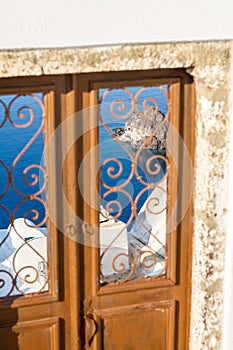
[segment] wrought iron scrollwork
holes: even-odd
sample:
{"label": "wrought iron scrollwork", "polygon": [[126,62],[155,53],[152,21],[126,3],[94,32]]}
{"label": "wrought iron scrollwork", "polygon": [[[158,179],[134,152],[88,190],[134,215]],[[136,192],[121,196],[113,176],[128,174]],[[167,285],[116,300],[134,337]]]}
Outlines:
{"label": "wrought iron scrollwork", "polygon": [[[100,256],[100,277],[103,284],[112,284],[125,282],[134,278],[157,278],[166,273],[168,254],[167,255],[166,238],[161,240],[160,235],[156,233],[161,227],[166,230],[167,186],[169,171],[169,161],[166,155],[166,141],[168,129],[169,107],[165,114],[159,111],[160,106],[157,98],[153,95],[148,87],[141,87],[134,93],[128,88],[105,90],[100,98],[100,105],[104,106],[106,99],[108,108],[100,110],[100,125],[122,149],[132,168],[127,173],[127,177],[122,180],[122,176],[125,164],[121,159],[115,156],[105,159],[100,166],[100,183],[102,187],[102,199],[108,212],[119,228],[115,235],[111,235],[111,240],[103,238],[104,230],[111,230],[110,226],[100,226],[100,235],[103,244]],[[119,221],[123,211],[123,204],[116,198],[111,198],[114,193],[125,196],[130,207],[130,213],[121,228]],[[127,191],[127,187],[134,177],[141,186],[134,196]],[[169,100],[169,88],[162,86],[155,87],[164,96],[167,107]],[[118,122],[125,123],[114,129],[119,135],[115,135],[109,124],[109,115]],[[123,251],[119,250],[121,238],[126,234],[127,229],[127,235],[128,247]],[[140,212],[141,200],[147,193],[151,193],[144,205],[144,212]],[[158,223],[152,227],[145,216],[150,217],[154,215]],[[147,176],[142,176],[140,166],[140,158],[144,160],[143,169]],[[141,135],[137,134],[138,127],[141,122]],[[155,270],[155,266],[159,266],[157,273],[150,273]],[[105,272],[110,260],[109,272]],[[143,234],[134,233],[141,230]],[[134,141],[129,148],[130,140]],[[150,122],[155,125],[150,128]],[[106,114],[108,121],[104,121]],[[132,123],[136,127],[133,131]],[[132,133],[129,137],[127,133]]]}
{"label": "wrought iron scrollwork", "polygon": [[[34,260],[36,256],[44,265],[47,272],[48,266],[47,257],[38,250],[33,244],[34,238],[47,240],[40,230],[46,227],[47,215],[46,202],[44,194],[46,187],[46,171],[44,165],[28,160],[26,165],[22,167],[22,159],[27,158],[27,153],[38,138],[39,136],[43,143],[45,123],[45,109],[42,94],[19,94],[17,95],[9,95],[0,97],[0,131],[7,133],[7,128],[11,127],[11,133],[9,139],[9,146],[2,152],[2,159],[0,159],[0,170],[3,174],[3,185],[0,190],[0,211],[2,211],[5,222],[4,228],[1,224],[0,248],[1,252],[0,269],[0,296],[4,297],[19,294],[23,295],[29,293],[40,292],[46,290],[48,283],[48,274],[41,284],[39,280],[39,272],[38,268],[27,263],[27,256],[25,256],[25,264],[19,267],[15,264],[16,254],[25,246],[28,252]],[[10,147],[14,150],[19,148],[22,142],[22,147],[10,162],[3,159]],[[14,138],[14,131],[16,131],[18,139],[21,138],[19,143]],[[13,193],[14,203],[7,197]],[[30,135],[28,141],[26,135]],[[5,223],[8,222],[8,229]],[[27,237],[24,232],[28,232]],[[14,141],[17,146],[14,146]]]}

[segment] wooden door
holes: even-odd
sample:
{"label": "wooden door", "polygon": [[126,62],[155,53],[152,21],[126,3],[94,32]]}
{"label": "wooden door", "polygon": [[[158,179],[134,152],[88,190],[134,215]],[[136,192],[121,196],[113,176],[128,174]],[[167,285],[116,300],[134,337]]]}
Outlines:
{"label": "wooden door", "polygon": [[[58,201],[61,184],[57,185],[56,175],[61,162],[61,151],[64,140],[58,137],[54,154],[49,154],[47,159],[42,164],[34,159],[34,154],[30,150],[33,146],[37,152],[42,143],[46,144],[58,125],[74,112],[72,81],[70,77],[38,77],[6,79],[0,79],[0,101],[1,161],[1,173],[0,214],[2,227],[0,241],[1,247],[0,290],[1,294],[0,303],[0,349],[23,350],[78,349],[79,339],[77,277],[77,256],[76,252],[77,244],[65,236],[62,222],[63,214],[62,203]],[[71,170],[68,183],[66,178],[63,184],[67,196],[72,206],[73,196],[73,190],[72,185],[75,174]],[[49,212],[51,207],[59,220],[59,230],[56,224],[49,219]],[[14,250],[13,255],[8,254],[6,243],[14,243],[14,239],[18,245]],[[72,149],[67,156],[67,161],[74,164]],[[27,130],[33,127],[33,123],[37,123],[31,134]],[[40,266],[33,265],[35,256],[37,265],[39,259]],[[45,191],[52,193],[48,200]],[[46,230],[46,239],[41,232]],[[67,162],[64,166],[64,171],[67,171]],[[42,205],[44,209],[38,209],[38,205]],[[43,172],[44,176],[40,175],[39,180],[39,172]],[[35,113],[34,107],[40,109]],[[7,158],[10,152],[12,159]],[[21,188],[17,181],[21,180]],[[7,233],[7,226],[11,228]],[[37,242],[44,242],[42,246]],[[21,104],[15,103],[22,100]]]}
{"label": "wooden door", "polygon": [[[155,71],[126,72],[76,75],[77,97],[76,109],[86,109],[83,119],[84,136],[82,150],[85,161],[82,168],[82,197],[79,210],[86,224],[96,228],[92,230],[91,237],[83,247],[81,254],[82,260],[82,272],[81,287],[83,316],[81,320],[83,332],[82,346],[86,349],[119,349],[123,350],[150,349],[157,350],[188,349],[189,322],[192,219],[191,199],[187,200],[187,193],[191,194],[191,164],[193,157],[193,141],[194,92],[192,79],[181,70],[159,70]],[[143,203],[139,205],[139,194],[134,192],[138,182],[143,186],[140,195],[147,190],[162,191],[166,193],[165,207],[156,214],[157,224],[142,221],[143,213]],[[133,113],[142,117],[151,112],[162,118],[160,126],[142,140],[138,140],[138,131],[127,139],[128,147],[121,133],[126,133],[126,127],[134,128],[132,120]],[[143,171],[136,170],[140,159],[139,155],[144,149],[152,151],[151,161],[147,159],[146,166],[150,174],[150,181],[145,180]],[[116,133],[114,143],[109,142],[105,150],[108,155],[103,161],[101,154],[101,126],[111,138]],[[121,150],[115,148],[116,143],[120,143],[130,165],[127,175],[117,183],[124,167]],[[162,114],[158,114],[160,107],[157,98],[161,92],[167,97],[167,106]],[[117,202],[120,195],[128,197],[128,213],[124,218],[122,205]],[[108,212],[100,224],[99,207],[103,200]],[[164,135],[160,138],[161,125],[167,125],[165,153],[163,147]],[[151,204],[159,205],[157,196],[149,199]],[[142,96],[148,89],[152,92],[153,88],[157,89],[155,94]],[[158,232],[159,236],[153,237],[157,226],[166,232]],[[108,220],[114,220],[116,226],[105,226]],[[165,169],[163,175],[158,177],[159,167]],[[116,126],[113,122],[112,116],[121,121]],[[136,106],[141,95],[141,107]],[[153,159],[160,162],[158,168]],[[106,178],[107,174],[111,181],[107,183]],[[126,100],[122,98],[123,93],[127,95]],[[129,183],[133,196],[128,190]],[[147,128],[147,122],[141,126]],[[131,238],[136,236],[136,243]],[[153,143],[158,146],[152,146],[148,143]],[[142,241],[146,234],[147,240]],[[148,169],[152,164],[153,170]]]}

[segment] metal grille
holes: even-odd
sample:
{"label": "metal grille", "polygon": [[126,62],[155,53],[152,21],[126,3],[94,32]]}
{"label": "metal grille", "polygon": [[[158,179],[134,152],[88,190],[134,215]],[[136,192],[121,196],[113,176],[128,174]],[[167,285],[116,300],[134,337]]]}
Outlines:
{"label": "metal grille", "polygon": [[45,127],[45,109],[42,92],[34,94],[0,95],[0,175],[1,179],[0,186],[0,297],[35,293],[48,290],[48,275],[46,227],[46,203],[45,199],[46,179],[45,167],[41,158],[43,152]]}
{"label": "metal grille", "polygon": [[122,283],[134,279],[147,279],[158,278],[166,274],[168,256],[166,244],[166,234],[167,190],[169,161],[166,153],[167,142],[169,111],[168,113],[169,91],[169,86],[149,86],[147,87],[128,87],[117,89],[103,89],[99,91],[100,115],[100,188],[101,197],[100,218],[100,277],[102,284]]}

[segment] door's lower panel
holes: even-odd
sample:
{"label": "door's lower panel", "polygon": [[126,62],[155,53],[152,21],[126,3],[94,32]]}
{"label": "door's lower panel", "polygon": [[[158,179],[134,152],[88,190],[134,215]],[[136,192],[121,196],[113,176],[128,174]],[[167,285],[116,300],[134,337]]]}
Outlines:
{"label": "door's lower panel", "polygon": [[170,301],[165,303],[155,303],[105,310],[100,316],[102,335],[102,349],[107,350],[119,349],[124,350],[138,350],[143,349],[166,350],[170,350],[174,349],[175,318],[176,306],[176,301]]}
{"label": "door's lower panel", "polygon": [[0,350],[17,350],[15,349],[26,350],[32,349],[39,350],[43,350],[47,349],[54,350],[60,350],[59,341],[59,318],[50,318],[36,321],[21,322],[16,325],[9,326],[0,328]]}

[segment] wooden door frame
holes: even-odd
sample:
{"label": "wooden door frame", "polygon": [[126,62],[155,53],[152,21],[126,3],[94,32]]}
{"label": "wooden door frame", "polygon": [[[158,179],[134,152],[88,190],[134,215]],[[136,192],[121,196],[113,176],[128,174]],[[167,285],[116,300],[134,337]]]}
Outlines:
{"label": "wooden door frame", "polygon": [[[96,88],[105,86],[112,87],[121,87],[130,81],[135,83],[137,81],[149,79],[161,80],[165,83],[180,81],[180,95],[174,93],[173,109],[179,109],[181,126],[179,131],[189,151],[192,162],[194,158],[194,113],[195,99],[193,79],[182,69],[165,70],[144,71],[137,71],[98,73],[80,74],[76,76],[76,83],[79,87],[77,101],[79,101],[78,109],[87,108],[96,103]],[[180,300],[183,298],[187,299],[185,308],[181,302],[179,306],[176,301],[176,292],[170,292],[169,300],[174,300],[174,305],[170,307],[177,307],[176,318],[178,317],[182,326],[176,327],[175,336],[175,341],[179,349],[187,350],[189,342],[190,314],[191,276],[192,248],[192,202],[183,220],[178,229],[178,242],[176,256],[179,258],[178,267],[181,260],[186,262],[184,268],[186,273],[175,272],[172,284],[173,291],[178,290],[181,284],[186,286],[180,294]],[[91,303],[91,309],[97,322],[101,322],[102,317],[112,312],[113,308],[113,296],[119,293],[127,300],[127,294],[137,290],[137,297],[134,301],[138,306],[145,296],[143,288],[143,283],[134,283],[122,286],[108,286],[100,289],[97,287],[95,274],[98,269],[98,250],[95,248],[83,247],[83,254],[86,274],[92,276],[92,282],[87,281],[84,274],[85,286],[83,289],[83,305],[84,313],[89,312]],[[148,306],[155,297],[158,302],[162,302],[164,298],[163,294],[166,283],[155,281],[146,283],[148,302]],[[98,134],[93,130],[86,137],[84,143],[84,154],[89,151],[90,147],[96,146],[98,142]],[[94,226],[98,221],[96,210],[92,210],[84,205],[84,212],[86,211],[86,217]],[[93,349],[99,349],[101,346],[101,336],[97,336],[93,344]],[[185,230],[189,233],[187,238],[180,240],[180,233]],[[97,166],[96,160],[93,160],[93,167]],[[181,315],[186,318],[181,322]],[[124,307],[125,302],[119,307]],[[130,297],[128,297],[129,302],[130,304]],[[95,272],[93,275],[93,268]]]}
{"label": "wooden door frame", "polygon": [[[82,349],[84,332],[83,325],[83,317],[87,312],[89,300],[83,284],[84,278],[84,270],[89,268],[88,258],[85,262],[86,257],[90,256],[90,248],[82,246],[60,233],[54,229],[52,244],[54,249],[60,252],[64,251],[69,252],[64,259],[62,255],[58,256],[58,261],[50,262],[53,266],[55,274],[61,281],[58,294],[54,283],[52,295],[34,296],[30,298],[15,298],[12,305],[9,300],[1,304],[1,329],[11,329],[17,333],[23,330],[29,330],[34,327],[47,324],[51,326],[51,339],[55,339],[52,343],[52,349],[57,349],[60,342],[60,349]],[[15,78],[6,78],[0,79],[0,89],[6,93],[22,91],[38,91],[42,87],[52,91],[56,96],[54,102],[56,109],[56,114],[52,123],[55,127],[75,112],[90,105],[90,97],[89,92],[93,83],[100,82],[111,84],[122,83],[126,78],[130,80],[141,79],[163,79],[167,81],[174,79],[180,79],[182,88],[181,95],[185,97],[182,101],[178,101],[181,105],[181,118],[185,132],[183,136],[193,161],[194,130],[193,126],[194,118],[187,118],[189,112],[194,116],[194,91],[192,79],[181,69],[158,70],[80,74],[74,75]],[[78,165],[83,156],[97,141],[95,132],[90,142],[83,145],[78,141],[78,147],[72,148],[66,158],[64,165],[64,186],[67,198],[78,215],[82,216],[83,208],[83,203],[79,192],[74,190],[78,185],[76,176]],[[95,300],[93,305],[97,311],[96,316],[99,320],[108,312],[100,309],[103,302],[111,307],[111,292],[106,290],[102,292],[97,291],[99,300]],[[188,300],[186,313],[187,325],[186,329],[182,331],[182,340],[188,347],[189,331],[189,313],[191,288],[188,288]],[[154,282],[148,284],[147,298],[149,303],[155,296],[161,300],[161,289],[154,290]],[[182,223],[192,232],[192,204]],[[187,277],[191,281],[191,236],[186,253],[188,263],[187,268],[188,272]],[[135,285],[130,285],[123,291],[121,286],[115,287],[115,293],[127,294],[135,290]],[[137,286],[137,299],[134,305],[138,305],[144,296],[142,288]],[[36,323],[29,325],[33,314],[36,318]],[[91,216],[94,223],[96,220],[96,212]],[[174,337],[179,337],[179,329]],[[171,305],[171,314],[174,306],[176,303]],[[92,92],[92,104],[95,98]],[[97,337],[97,345],[101,340]],[[59,339],[59,333],[64,340]],[[98,263],[94,260],[94,266]],[[63,324],[66,319],[66,325]]]}
{"label": "wooden door frame", "polygon": [[[10,297],[0,300],[0,334],[13,333],[17,336],[19,342],[23,341],[23,337],[31,332],[36,332],[42,329],[46,329],[50,335],[50,348],[54,350],[61,349],[78,349],[80,341],[79,310],[78,276],[79,263],[78,265],[77,243],[65,236],[63,232],[59,231],[54,223],[49,222],[48,250],[51,285],[48,292],[36,294],[30,294],[23,296]],[[46,109],[46,143],[56,128],[60,124],[75,111],[74,95],[72,83],[72,76],[68,75],[57,76],[51,76],[16,78],[6,78],[0,79],[0,93],[5,94],[42,92],[46,93],[45,101]],[[67,169],[68,163],[64,163],[64,171],[70,174],[68,183],[66,176],[63,185],[68,199],[74,206],[74,192],[71,188],[72,180],[75,176],[75,171],[71,171]],[[47,164],[48,168],[48,182],[56,187],[56,164],[50,164],[50,159]],[[70,162],[75,166],[74,153],[72,149],[67,156],[67,161]],[[59,203],[61,206],[58,211],[62,209],[62,203]],[[54,201],[57,195],[54,192]],[[31,344],[36,348],[36,345]]]}

